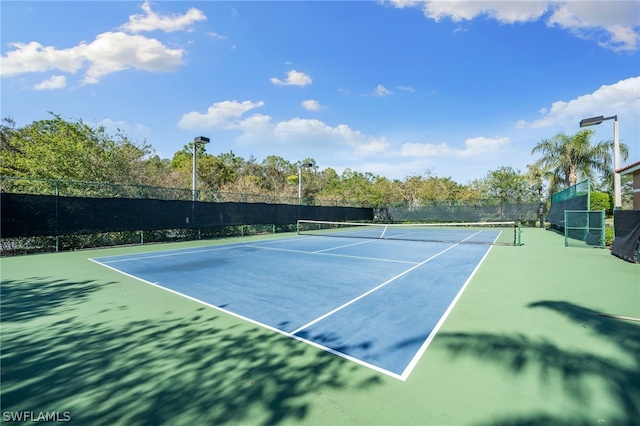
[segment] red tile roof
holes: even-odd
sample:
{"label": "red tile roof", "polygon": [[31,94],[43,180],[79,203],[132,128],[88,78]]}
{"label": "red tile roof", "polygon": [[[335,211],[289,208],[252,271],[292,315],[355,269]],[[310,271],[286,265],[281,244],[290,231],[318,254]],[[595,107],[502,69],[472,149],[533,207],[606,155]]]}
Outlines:
{"label": "red tile roof", "polygon": [[615,170],[616,173],[625,174],[627,174],[640,170],[640,161],[638,161],[622,168]]}

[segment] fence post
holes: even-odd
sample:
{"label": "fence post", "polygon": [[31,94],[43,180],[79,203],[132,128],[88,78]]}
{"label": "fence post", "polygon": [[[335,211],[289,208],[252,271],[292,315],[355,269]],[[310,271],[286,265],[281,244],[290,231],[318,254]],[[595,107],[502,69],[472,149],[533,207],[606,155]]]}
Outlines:
{"label": "fence post", "polygon": [[55,184],[55,193],[56,197],[55,210],[56,208],[55,214],[56,222],[55,229],[56,227],[55,246],[56,246],[54,251],[59,252],[60,248],[60,241],[58,233],[58,219],[59,211],[58,206],[59,188],[60,184],[59,186],[60,181],[56,179]]}
{"label": "fence post", "polygon": [[601,235],[600,247],[605,248],[606,246],[606,237],[605,239],[606,233],[606,224],[605,222],[606,210],[602,208],[601,212],[600,229],[602,230]]}

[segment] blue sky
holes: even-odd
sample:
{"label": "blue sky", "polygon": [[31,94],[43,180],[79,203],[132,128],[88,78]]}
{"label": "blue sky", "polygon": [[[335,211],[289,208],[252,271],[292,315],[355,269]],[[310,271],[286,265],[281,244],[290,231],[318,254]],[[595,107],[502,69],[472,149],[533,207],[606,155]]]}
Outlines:
{"label": "blue sky", "polygon": [[[504,165],[524,171],[536,159],[529,154],[536,143],[560,132],[577,133],[580,118],[618,115],[621,140],[630,147],[630,158],[623,165],[640,160],[640,1],[395,1],[219,2],[160,1],[66,2],[1,1],[1,113],[21,126],[48,117],[48,110],[69,119],[104,125],[114,133],[118,127],[136,141],[149,143],[162,158],[169,158],[197,135],[211,137],[207,153],[233,152],[246,158],[278,155],[292,162],[312,157],[320,168],[332,167],[340,173],[346,168],[400,179],[429,171],[464,184]],[[613,139],[612,121],[595,126],[595,141]]]}

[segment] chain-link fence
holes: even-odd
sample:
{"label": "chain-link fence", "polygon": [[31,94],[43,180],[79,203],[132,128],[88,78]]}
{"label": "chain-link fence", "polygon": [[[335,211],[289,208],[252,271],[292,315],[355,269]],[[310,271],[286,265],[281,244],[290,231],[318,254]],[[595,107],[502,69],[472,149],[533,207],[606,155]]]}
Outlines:
{"label": "chain-link fence", "polygon": [[[75,219],[66,222],[57,216],[30,222],[30,233],[8,238],[0,236],[1,254],[24,253],[152,242],[173,241],[291,231],[295,229],[295,219],[282,221],[283,214],[294,206],[309,207],[326,219],[327,212],[316,209],[373,207],[350,201],[341,195],[331,199],[308,197],[297,198],[266,194],[237,193],[202,190],[196,192],[196,205],[205,210],[215,208],[214,204],[227,204],[227,208],[239,209],[244,207],[244,221],[225,221],[196,225],[195,216],[190,218],[191,222],[185,222],[185,213],[180,226],[172,215],[185,209],[180,203],[192,202],[194,194],[191,189],[97,182],[87,182],[0,176],[0,191],[4,194],[21,194],[19,205],[22,217],[37,216],[53,209],[49,204],[54,204],[58,216],[65,206],[80,213],[63,217]],[[534,223],[540,217],[542,208],[539,203],[506,204],[500,199],[469,199],[465,200],[421,200],[410,205],[402,203],[374,208],[371,219],[375,222],[451,222],[514,221]],[[145,215],[144,219],[137,217],[141,211],[154,212],[158,220],[168,222],[165,229],[149,226],[151,213]],[[119,226],[127,217],[135,217],[142,225],[125,228],[111,225],[112,220]],[[263,220],[273,205],[280,205],[278,219],[267,223]],[[74,230],[81,229],[76,225],[78,220],[84,221],[81,233],[63,231],[60,225],[69,222]],[[34,232],[33,227],[46,227],[49,220],[48,229],[56,228],[55,235]],[[97,229],[91,227],[101,223],[109,223],[109,227]],[[162,208],[149,208],[148,204],[161,204]],[[16,224],[24,224],[26,220],[18,220]],[[93,208],[77,207],[92,204]],[[330,220],[345,220],[332,216]],[[173,201],[177,206],[168,207]],[[145,206],[131,207],[141,203]],[[298,216],[302,213],[296,210]]]}
{"label": "chain-link fence", "polygon": [[565,224],[565,211],[570,211],[589,210],[590,204],[590,180],[587,179],[556,193],[551,196],[551,205],[547,219],[553,229],[559,232],[564,232]]}
{"label": "chain-link fence", "polygon": [[[7,193],[85,197],[104,198],[134,198],[193,201],[193,190],[184,188],[158,187],[154,186],[110,183],[104,182],[90,182],[42,179],[19,177],[0,176],[0,191]],[[208,190],[196,190],[196,201],[211,202],[264,203],[275,204],[296,204],[322,206],[361,207],[359,205],[343,198],[333,199],[325,199],[306,196],[300,198],[266,194],[223,192]]]}
{"label": "chain-link fence", "polygon": [[370,220],[374,217],[370,209],[358,208],[351,203],[313,198],[282,197],[275,195],[198,191],[197,202],[193,202],[193,191],[189,189],[157,187],[153,186],[8,177],[0,175],[0,191],[2,195],[2,232],[0,236],[0,254],[5,255],[79,249],[97,247],[155,242],[176,241],[294,231],[296,221],[299,217],[338,220],[359,220],[366,216]]}
{"label": "chain-link fence", "polygon": [[590,190],[590,178],[585,180],[577,183],[563,190],[556,193],[552,194],[551,199],[551,204],[555,204],[571,199],[581,196],[589,196]]}

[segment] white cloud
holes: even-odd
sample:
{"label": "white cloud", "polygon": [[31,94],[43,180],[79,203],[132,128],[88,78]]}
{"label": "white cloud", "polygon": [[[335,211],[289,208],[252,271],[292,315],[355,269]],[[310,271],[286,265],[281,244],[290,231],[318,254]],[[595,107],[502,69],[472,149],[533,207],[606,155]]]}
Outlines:
{"label": "white cloud", "polygon": [[245,117],[246,113],[265,104],[261,102],[243,101],[225,101],[213,104],[204,114],[195,111],[184,114],[178,124],[180,128],[190,130],[233,130],[241,132],[235,139],[238,145],[249,147],[268,146],[270,153],[293,155],[299,154],[308,156],[314,153],[322,156],[339,154],[350,158],[385,154],[390,152],[390,145],[384,137],[368,136],[343,124],[332,126],[316,119],[307,119],[295,117],[288,120],[274,122],[271,116],[260,114],[255,114]]}
{"label": "white cloud", "polygon": [[239,120],[242,115],[251,110],[265,105],[263,101],[254,102],[248,101],[239,102],[237,101],[222,101],[214,104],[208,108],[206,113],[201,113],[194,111],[184,114],[178,123],[178,127],[192,130],[199,129],[234,129],[240,127]]}
{"label": "white cloud", "polygon": [[394,93],[387,89],[382,85],[377,85],[372,94],[374,96],[383,97],[388,96],[393,94]]}
{"label": "white cloud", "polygon": [[320,143],[325,147],[330,144],[338,145],[355,148],[361,145],[369,142],[369,139],[359,131],[355,130],[344,124],[340,124],[334,127],[316,119],[304,119],[295,117],[289,120],[276,123],[273,128],[273,136],[278,143],[302,143],[313,145]]}
{"label": "white cloud", "polygon": [[302,107],[309,111],[318,111],[321,109],[325,108],[318,101],[311,99],[307,100],[305,100],[301,102]]}
{"label": "white cloud", "polygon": [[8,54],[0,59],[0,74],[3,76],[11,76],[31,72],[41,72],[56,69],[64,72],[75,73],[82,67],[84,59],[81,52],[83,46],[79,46],[68,49],[56,49],[55,47],[45,46],[37,42],[31,42],[29,43],[12,43],[8,44],[15,49],[6,53]]}
{"label": "white cloud", "polygon": [[443,19],[449,19],[455,22],[468,21],[482,15],[487,16],[505,24],[519,23],[546,19],[547,25],[560,27],[583,39],[596,39],[601,46],[615,51],[636,50],[640,39],[637,20],[640,13],[640,1],[617,1],[613,2],[595,1],[496,1],[473,0],[423,1],[392,0],[391,4],[400,8],[420,5],[426,17],[437,22]]}
{"label": "white cloud", "polygon": [[308,85],[312,83],[312,79],[306,74],[295,70],[292,70],[287,73],[287,79],[283,81],[275,77],[270,79],[273,84],[281,86],[288,86],[290,85],[303,87]]}
{"label": "white cloud", "polygon": [[586,39],[597,39],[600,46],[616,51],[636,50],[640,36],[638,29],[638,16],[640,16],[640,2],[568,2],[555,9],[546,23],[551,26],[557,26],[567,29],[577,36]]}
{"label": "white cloud", "polygon": [[446,143],[435,144],[427,143],[404,143],[401,147],[400,151],[402,156],[424,157],[467,157],[499,151],[509,145],[509,137],[503,137],[489,138],[481,137],[470,138],[465,141],[465,149],[460,149],[452,148]]}
{"label": "white cloud", "polygon": [[206,33],[210,36],[218,39],[225,40],[227,39],[227,37],[219,34],[215,32],[208,32],[210,33]]}
{"label": "white cloud", "polygon": [[81,49],[82,56],[90,63],[83,82],[91,84],[97,83],[104,76],[119,71],[131,68],[154,72],[170,71],[176,69],[182,62],[182,57],[185,52],[180,49],[169,49],[156,39],[148,38],[138,35],[129,35],[122,32],[107,32],[97,36],[95,40]]}
{"label": "white cloud", "polygon": [[415,89],[413,87],[409,86],[397,86],[397,89],[400,90],[412,93],[415,93]]}
{"label": "white cloud", "polygon": [[98,35],[94,41],[88,44],[83,42],[76,46],[68,49],[57,49],[51,46],[44,46],[36,42],[26,44],[16,43],[12,44],[15,50],[8,52],[6,56],[1,58],[0,67],[3,76],[10,76],[32,72],[41,72],[55,70],[71,73],[75,73],[86,64],[89,64],[82,83],[95,84],[101,78],[111,73],[131,68],[155,72],[172,71],[182,63],[182,58],[185,52],[180,49],[170,49],[157,40],[137,35],[129,35],[122,32],[107,32]]}
{"label": "white cloud", "polygon": [[356,154],[367,156],[374,155],[386,154],[390,153],[391,147],[389,143],[385,137],[370,137],[366,142],[358,144],[355,148]]}
{"label": "white cloud", "polygon": [[[34,41],[27,43],[12,43],[8,45],[14,49],[0,59],[0,76],[12,76],[27,73],[55,70],[73,74],[86,66],[87,70],[82,80],[82,84],[96,84],[103,77],[112,73],[128,69],[135,69],[153,72],[161,72],[172,71],[181,65],[185,51],[181,49],[171,49],[156,39],[118,31],[99,33],[91,43],[83,42],[73,47],[61,49]],[[187,28],[190,23],[207,18],[194,8],[183,15],[161,16],[152,12],[148,2],[144,2],[143,8],[148,14],[144,16],[136,15],[130,17],[130,22],[121,27],[131,32],[148,31],[155,29],[166,31],[174,31]]]}
{"label": "white cloud", "polygon": [[424,15],[438,22],[443,18],[449,18],[455,22],[466,20],[471,20],[480,15],[487,15],[503,23],[525,22],[539,19],[547,9],[546,3],[538,1],[529,2],[515,1],[479,1],[452,0],[448,1],[428,1],[424,3],[423,8]]}
{"label": "white cloud", "polygon": [[50,78],[40,83],[36,84],[33,88],[36,90],[53,90],[62,88],[66,87],[66,76],[57,75]]}
{"label": "white cloud", "polygon": [[173,32],[183,30],[188,30],[193,23],[207,19],[203,12],[194,8],[189,9],[185,14],[159,15],[152,10],[149,1],[145,1],[141,7],[146,14],[138,14],[129,16],[129,22],[121,26],[122,30],[133,33],[137,33],[145,31],[149,31],[160,30],[166,32]]}
{"label": "white cloud", "polygon": [[294,139],[304,134],[307,137],[316,137],[324,134],[328,134],[332,132],[332,128],[319,120],[313,119],[308,119],[294,118],[287,121],[278,122],[273,129],[274,135],[281,140]]}
{"label": "white cloud", "polygon": [[[288,150],[292,150],[314,156],[348,158],[352,161],[356,159],[391,154],[391,147],[384,137],[376,137],[365,135],[361,131],[355,130],[344,124],[333,126],[328,125],[321,120],[294,118],[289,120],[275,123],[272,128],[268,129],[269,133],[263,133],[258,135],[253,131],[254,140],[253,144],[262,143],[266,141],[271,141],[272,146],[283,146]],[[245,128],[246,132],[243,136],[243,142],[249,142],[247,136],[250,131]]]}
{"label": "white cloud", "polygon": [[238,139],[249,144],[251,144],[261,139],[261,138],[270,136],[273,132],[274,125],[273,125],[271,116],[260,114],[254,114],[244,119],[237,121],[234,128],[241,130],[242,132]]}
{"label": "white cloud", "polygon": [[623,80],[611,85],[603,85],[592,93],[580,96],[572,100],[566,101],[557,101],[552,104],[550,109],[544,108],[540,110],[542,117],[532,122],[521,120],[517,123],[517,128],[542,128],[556,126],[565,126],[569,124],[573,126],[581,119],[595,115],[606,114],[614,115],[623,113],[636,117],[640,117],[640,76]]}
{"label": "white cloud", "polygon": [[477,137],[475,138],[470,138],[465,141],[466,148],[464,151],[464,155],[474,155],[482,153],[493,152],[501,149],[505,147],[509,144],[509,137],[484,138],[486,137]]}

